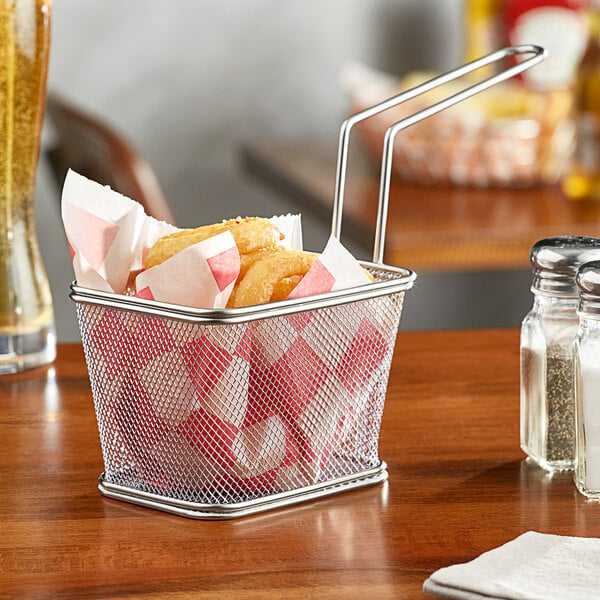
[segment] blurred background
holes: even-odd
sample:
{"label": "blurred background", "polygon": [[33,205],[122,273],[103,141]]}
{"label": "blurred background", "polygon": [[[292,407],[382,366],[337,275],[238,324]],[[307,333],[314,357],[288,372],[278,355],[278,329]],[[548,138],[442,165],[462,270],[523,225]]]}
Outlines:
{"label": "blurred background", "polygon": [[[295,199],[249,173],[241,161],[244,145],[260,139],[327,140],[335,144],[340,124],[349,109],[348,90],[342,86],[341,74],[350,62],[400,79],[413,71],[445,71],[464,62],[467,40],[464,1],[455,0],[322,0],[318,2],[261,0],[245,1],[177,0],[61,0],[54,2],[52,43],[48,90],[113,125],[149,160],[169,201],[178,225],[192,227],[240,214],[265,216],[302,211]],[[407,297],[402,329],[482,327],[517,327],[530,304],[528,267],[497,270],[479,269],[427,270]],[[57,206],[60,191],[43,156],[39,166],[36,206],[40,243],[53,291],[59,340],[79,340],[73,306],[68,300],[68,287],[73,275]],[[329,219],[302,210],[306,248],[320,251],[329,236]],[[354,238],[347,242],[351,250],[364,258],[367,245]],[[51,147],[54,134],[50,123],[45,124],[43,148]]]}

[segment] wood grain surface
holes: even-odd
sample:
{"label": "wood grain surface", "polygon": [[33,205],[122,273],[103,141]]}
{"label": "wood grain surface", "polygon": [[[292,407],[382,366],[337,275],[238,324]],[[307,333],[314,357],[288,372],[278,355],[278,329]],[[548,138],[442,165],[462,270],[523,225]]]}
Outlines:
{"label": "wood grain surface", "polygon": [[61,345],[54,366],[0,378],[0,598],[9,598],[403,598],[423,598],[421,584],[431,572],[443,566],[470,559],[529,530],[585,536],[600,536],[600,505],[587,501],[576,492],[570,473],[549,477],[523,460],[518,438],[518,331],[511,330],[461,332],[413,332],[399,334],[390,381],[380,443],[380,455],[389,464],[389,482],[294,507],[232,521],[210,522],[191,520],[103,498],[95,486],[102,464],[89,383],[80,345]]}
{"label": "wood grain surface", "polygon": [[[426,186],[404,182],[394,176],[390,190],[385,259],[386,264],[410,267],[418,271],[441,271],[530,268],[528,257],[531,246],[540,239],[558,235],[600,235],[600,203],[591,201],[572,201],[564,197],[557,186],[535,187],[527,189]],[[302,212],[310,211],[329,226],[331,222],[337,150],[334,143],[308,139],[290,140],[264,139],[245,144],[241,150],[242,163],[247,172],[265,184],[295,201]],[[350,153],[344,210],[343,233],[366,249],[365,258],[372,255],[372,242],[377,213],[379,185],[379,167],[364,160],[360,152]]]}

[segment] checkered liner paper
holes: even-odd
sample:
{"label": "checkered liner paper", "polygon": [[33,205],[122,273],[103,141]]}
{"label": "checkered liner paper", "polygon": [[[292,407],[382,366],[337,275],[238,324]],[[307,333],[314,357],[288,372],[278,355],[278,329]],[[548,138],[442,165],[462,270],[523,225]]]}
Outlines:
{"label": "checkered liner paper", "polygon": [[396,292],[388,295],[240,323],[206,323],[147,314],[130,307],[124,309],[77,301],[77,309],[96,410],[107,483],[169,499],[206,505],[229,505],[318,484],[361,472],[379,465],[378,440],[386,388],[404,292]]}

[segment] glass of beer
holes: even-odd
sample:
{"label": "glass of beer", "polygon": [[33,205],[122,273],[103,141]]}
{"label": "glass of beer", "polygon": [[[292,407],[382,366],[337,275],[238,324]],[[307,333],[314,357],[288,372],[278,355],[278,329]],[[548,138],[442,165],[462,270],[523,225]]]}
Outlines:
{"label": "glass of beer", "polygon": [[50,41],[51,0],[0,0],[0,373],[16,372],[52,362],[55,356],[56,340],[52,300],[46,274],[39,252],[34,219],[34,191],[46,92],[46,81]]}

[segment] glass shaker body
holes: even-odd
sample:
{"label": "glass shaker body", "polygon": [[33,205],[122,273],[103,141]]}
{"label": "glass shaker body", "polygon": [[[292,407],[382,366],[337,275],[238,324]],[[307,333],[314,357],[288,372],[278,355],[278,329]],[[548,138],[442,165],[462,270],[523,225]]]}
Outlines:
{"label": "glass shaker body", "polygon": [[576,467],[574,478],[578,491],[591,498],[600,498],[600,261],[594,261],[583,265],[577,272],[577,283],[580,293],[580,301],[578,311],[580,323],[575,344],[575,386],[576,408]]}
{"label": "glass shaker body", "polygon": [[576,459],[575,482],[578,490],[588,497],[600,498],[600,318],[589,318],[582,316],[578,335],[575,346],[575,386],[576,408]]}
{"label": "glass shaker body", "polygon": [[534,306],[523,320],[521,332],[521,388],[520,392],[521,410],[521,447],[528,456],[545,469],[552,471],[573,469],[575,462],[575,404],[573,386],[573,346],[578,327],[577,307],[578,297],[555,295],[534,290]]}

